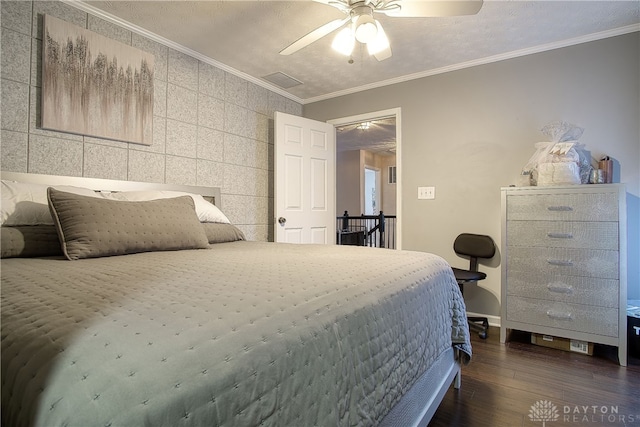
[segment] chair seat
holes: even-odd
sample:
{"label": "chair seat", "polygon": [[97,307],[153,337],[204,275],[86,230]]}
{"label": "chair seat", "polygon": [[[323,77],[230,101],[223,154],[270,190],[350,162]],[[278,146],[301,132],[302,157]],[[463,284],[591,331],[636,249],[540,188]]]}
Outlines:
{"label": "chair seat", "polygon": [[465,270],[452,267],[455,277],[457,281],[467,282],[471,282],[486,279],[486,274],[482,272]]}

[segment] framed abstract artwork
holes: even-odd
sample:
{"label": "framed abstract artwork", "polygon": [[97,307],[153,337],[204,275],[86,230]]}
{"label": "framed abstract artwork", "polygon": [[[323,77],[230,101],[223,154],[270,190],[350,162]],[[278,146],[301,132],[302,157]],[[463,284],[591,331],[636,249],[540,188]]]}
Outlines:
{"label": "framed abstract artwork", "polygon": [[41,128],[134,143],[150,145],[152,141],[154,80],[154,59],[153,55],[53,17],[46,14],[44,18],[42,74],[42,109]]}

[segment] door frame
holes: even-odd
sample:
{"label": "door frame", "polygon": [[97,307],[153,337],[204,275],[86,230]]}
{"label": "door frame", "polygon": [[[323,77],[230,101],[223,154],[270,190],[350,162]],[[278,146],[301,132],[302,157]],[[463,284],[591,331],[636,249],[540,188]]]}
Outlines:
{"label": "door frame", "polygon": [[396,124],[396,218],[396,249],[402,249],[402,206],[401,202],[402,186],[402,157],[401,142],[402,138],[401,127],[401,107],[364,113],[357,115],[327,120],[327,123],[333,124],[336,127],[362,121],[369,121],[385,117],[395,116]]}

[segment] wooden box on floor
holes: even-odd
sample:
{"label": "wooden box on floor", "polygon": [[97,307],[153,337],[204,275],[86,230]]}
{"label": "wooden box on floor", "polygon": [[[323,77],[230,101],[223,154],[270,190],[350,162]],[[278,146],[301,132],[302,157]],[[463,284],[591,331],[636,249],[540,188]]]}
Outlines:
{"label": "wooden box on floor", "polygon": [[582,354],[593,355],[593,348],[594,344],[589,342],[558,337],[547,335],[532,333],[531,336],[531,343],[536,345],[568,351],[576,352]]}

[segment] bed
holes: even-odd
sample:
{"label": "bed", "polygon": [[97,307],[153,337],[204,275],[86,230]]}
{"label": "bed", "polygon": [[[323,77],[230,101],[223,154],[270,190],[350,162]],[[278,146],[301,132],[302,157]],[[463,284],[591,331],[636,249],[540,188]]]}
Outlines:
{"label": "bed", "polygon": [[[51,224],[25,224],[34,213],[16,215],[18,207],[42,209],[41,194],[3,210],[1,278],[2,282],[2,426],[404,426],[427,425],[448,388],[460,386],[460,366],[470,360],[471,352],[464,303],[449,264],[434,254],[351,246],[299,245],[248,241],[220,210],[201,214],[195,194],[220,205],[219,189],[10,173],[3,172],[3,203],[15,188],[5,189],[5,183],[26,184],[34,194],[45,188]],[[135,190],[163,192],[160,199],[146,199]],[[91,234],[105,220],[103,234]],[[180,225],[170,222],[179,216]]]}

